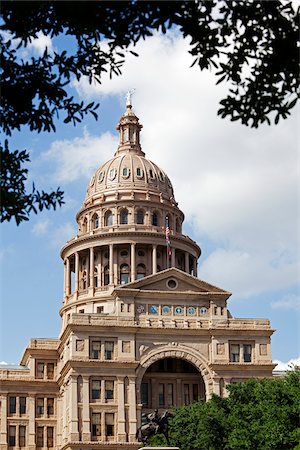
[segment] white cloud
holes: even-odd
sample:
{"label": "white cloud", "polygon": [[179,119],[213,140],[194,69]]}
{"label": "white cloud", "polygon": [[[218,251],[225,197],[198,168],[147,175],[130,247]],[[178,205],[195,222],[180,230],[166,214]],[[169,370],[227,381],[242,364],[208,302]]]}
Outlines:
{"label": "white cloud", "polygon": [[37,34],[38,37],[34,39],[29,43],[27,47],[27,51],[33,50],[35,52],[40,55],[42,55],[47,47],[48,51],[49,54],[53,51],[52,40],[50,36],[46,35],[40,31]]}
{"label": "white cloud", "polygon": [[7,365],[9,364],[5,361],[0,361],[0,365]]}
{"label": "white cloud", "polygon": [[[248,297],[277,287],[286,288],[298,280],[296,263],[299,251],[297,232],[299,225],[297,156],[295,115],[277,126],[262,126],[258,131],[217,117],[218,101],[227,94],[227,85],[215,85],[215,77],[208,71],[201,72],[197,67],[190,68],[193,58],[188,52],[188,43],[175,33],[168,36],[157,35],[139,43],[135,49],[140,55],[139,59],[128,54],[122,76],[109,80],[104,77],[102,85],[90,85],[85,79],[74,84],[80,95],[87,99],[99,97],[118,96],[124,106],[124,93],[133,87],[137,89],[133,101],[134,109],[144,125],[142,133],[142,145],[147,157],[165,169],[173,182],[176,197],[193,229],[193,238],[199,241],[204,238],[213,242],[216,248],[210,255],[203,247],[203,256],[200,260],[200,278],[206,278],[240,296]],[[81,176],[88,178],[103,159],[112,157],[116,146],[116,138],[108,133],[97,138],[87,134],[82,138],[54,143],[46,156],[57,163],[56,177],[60,181],[71,181]]]}
{"label": "white cloud", "polygon": [[50,246],[53,248],[58,248],[58,250],[60,250],[62,246],[66,244],[66,242],[74,237],[77,233],[77,231],[74,224],[69,222],[67,222],[59,226],[52,232],[50,240]]}
{"label": "white cloud", "polygon": [[48,231],[49,227],[51,223],[49,219],[45,218],[41,218],[43,219],[39,219],[34,225],[32,229],[32,233],[37,236],[45,235]]}
{"label": "white cloud", "polygon": [[51,145],[49,150],[43,154],[43,159],[48,162],[55,162],[56,166],[56,170],[51,176],[56,182],[66,184],[75,181],[80,178],[88,179],[99,166],[101,160],[105,161],[113,156],[117,146],[118,139],[109,132],[104,133],[100,136],[91,136],[85,129],[83,137],[78,137],[72,140],[66,140],[54,141]]}
{"label": "white cloud", "polygon": [[271,303],[272,308],[277,309],[291,310],[300,311],[300,299],[299,295],[291,294],[282,297],[282,298]]}
{"label": "white cloud", "polygon": [[291,359],[287,362],[283,362],[279,360],[274,360],[273,363],[278,365],[275,367],[275,371],[284,371],[289,370],[292,368],[290,367],[296,366],[300,367],[300,357],[293,359]]}

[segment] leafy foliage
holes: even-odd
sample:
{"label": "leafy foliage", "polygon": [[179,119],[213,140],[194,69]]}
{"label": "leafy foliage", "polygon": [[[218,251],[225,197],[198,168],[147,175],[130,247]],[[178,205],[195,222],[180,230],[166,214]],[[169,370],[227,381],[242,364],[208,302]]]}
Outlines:
{"label": "leafy foliage", "polygon": [[[55,121],[61,114],[65,123],[79,123],[89,113],[97,119],[97,104],[77,102],[67,89],[72,81],[87,77],[90,83],[95,82],[100,83],[103,71],[120,76],[126,52],[136,53],[128,47],[151,35],[156,29],[164,33],[173,26],[177,27],[183,36],[190,39],[190,52],[194,57],[194,63],[201,69],[212,69],[216,71],[217,83],[227,82],[230,94],[220,101],[219,115],[255,128],[265,122],[270,124],[273,116],[275,123],[289,115],[297,100],[298,64],[297,44],[299,29],[297,18],[290,1],[285,0],[255,1],[251,0],[237,1],[205,0],[172,2],[127,0],[123,1],[2,1],[1,45],[2,73],[2,129],[7,136],[27,125],[31,131],[55,131]],[[52,38],[66,35],[74,40],[72,50],[52,51],[46,50],[42,56],[26,58],[24,52],[32,40],[38,37],[40,32]],[[10,220],[14,215],[15,207],[12,204],[0,220]],[[11,152],[11,160],[14,165],[15,152]],[[25,217],[21,214],[18,223]],[[8,178],[5,173],[0,175]]]}
{"label": "leafy foliage", "polygon": [[300,449],[300,423],[299,419],[300,405],[300,370],[293,370],[283,379],[250,380],[244,383],[233,384],[228,387],[229,393],[229,398],[220,398],[214,395],[208,403],[201,402],[175,409],[175,415],[170,424],[170,438],[171,444],[177,446],[182,450],[251,450],[255,449],[262,450],[283,450]]}

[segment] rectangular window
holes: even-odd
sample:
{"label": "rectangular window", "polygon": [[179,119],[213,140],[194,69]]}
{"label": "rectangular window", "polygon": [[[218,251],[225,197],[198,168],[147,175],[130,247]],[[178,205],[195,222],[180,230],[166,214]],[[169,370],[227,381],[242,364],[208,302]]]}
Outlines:
{"label": "rectangular window", "polygon": [[185,405],[189,405],[190,403],[189,386],[189,384],[184,384],[184,403]]}
{"label": "rectangular window", "polygon": [[42,416],[44,413],[44,399],[42,398],[37,398],[36,401],[36,415],[38,416]]}
{"label": "rectangular window", "polygon": [[160,383],[159,384],[158,386],[159,390],[158,388],[159,400],[159,406],[164,406],[165,404],[165,397],[164,388],[164,384]]}
{"label": "rectangular window", "polygon": [[47,398],[47,415],[50,416],[54,415],[54,398]]}
{"label": "rectangular window", "polygon": [[50,448],[54,446],[53,438],[54,432],[54,431],[53,427],[47,427],[47,447]]}
{"label": "rectangular window", "polygon": [[20,397],[19,400],[19,414],[22,415],[26,414],[26,397]]}
{"label": "rectangular window", "polygon": [[99,380],[92,380],[91,394],[92,394],[91,396],[93,400],[100,399],[101,393],[101,381]]}
{"label": "rectangular window", "polygon": [[26,426],[19,426],[19,447],[25,447],[26,445]]}
{"label": "rectangular window", "polygon": [[16,445],[16,426],[9,426],[8,434],[9,432],[8,441],[8,445],[11,447],[15,447]]}
{"label": "rectangular window", "polygon": [[98,341],[94,340],[91,343],[91,358],[96,359],[100,359],[101,355],[101,341],[97,340]]}
{"label": "rectangular window", "polygon": [[108,360],[112,360],[114,356],[114,342],[110,341],[106,341],[108,342],[105,342],[105,359]]}
{"label": "rectangular window", "polygon": [[168,383],[167,388],[167,405],[168,407],[173,406],[173,385],[172,383]]}
{"label": "rectangular window", "polygon": [[92,413],[92,438],[97,438],[101,437],[101,414],[99,413]]}
{"label": "rectangular window", "polygon": [[243,361],[247,363],[247,362],[251,362],[252,356],[252,346],[249,344],[244,344],[243,347]]}
{"label": "rectangular window", "polygon": [[44,445],[44,427],[37,427],[36,432],[36,446],[39,447],[43,447]]}
{"label": "rectangular window", "polygon": [[230,346],[231,352],[231,362],[237,362],[237,364],[240,360],[240,348],[239,344],[231,344],[231,348]]}
{"label": "rectangular window", "polygon": [[112,400],[114,397],[114,381],[105,381],[105,399],[108,400]]}
{"label": "rectangular window", "polygon": [[149,387],[148,383],[142,383],[141,386],[141,399],[143,406],[148,406],[149,398]]}
{"label": "rectangular window", "polygon": [[16,412],[16,397],[14,396],[10,396],[9,399],[9,414],[15,414]]}
{"label": "rectangular window", "polygon": [[41,379],[45,378],[44,377],[44,366],[45,366],[43,362],[37,362],[36,367],[36,378]]}
{"label": "rectangular window", "polygon": [[193,384],[193,401],[198,401],[199,397],[198,390],[198,384]]}
{"label": "rectangular window", "polygon": [[106,413],[105,416],[105,420],[106,436],[114,436],[114,414],[112,413]]}
{"label": "rectangular window", "polygon": [[49,380],[54,378],[54,363],[48,363],[47,366],[47,379],[49,379]]}
{"label": "rectangular window", "polygon": [[97,314],[100,314],[104,312],[104,306],[98,306],[97,309]]}

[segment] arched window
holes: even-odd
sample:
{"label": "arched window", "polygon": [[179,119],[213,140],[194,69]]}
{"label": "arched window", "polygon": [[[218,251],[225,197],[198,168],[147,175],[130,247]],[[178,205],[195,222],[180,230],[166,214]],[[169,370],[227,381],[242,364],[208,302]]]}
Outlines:
{"label": "arched window", "polygon": [[96,266],[94,269],[94,286],[95,288],[98,287],[98,270]]}
{"label": "arched window", "polygon": [[105,221],[104,219],[105,226],[112,226],[113,224],[113,215],[111,211],[109,209],[107,212],[106,210],[105,217]]}
{"label": "arched window", "polygon": [[97,214],[95,213],[92,218],[92,229],[100,228],[99,227],[99,219]]}
{"label": "arched window", "polygon": [[146,268],[144,264],[138,264],[137,269],[137,279],[141,279],[145,277],[146,275]]}
{"label": "arched window", "polygon": [[109,269],[108,265],[104,267],[104,284],[105,286],[109,285]]}
{"label": "arched window", "polygon": [[156,212],[153,212],[152,217],[152,225],[154,226],[158,226],[158,216]]}
{"label": "arched window", "polygon": [[82,231],[83,233],[87,232],[87,218],[85,217],[82,224]]}
{"label": "arched window", "polygon": [[128,222],[128,211],[127,209],[123,209],[122,211],[121,209],[120,216],[120,224],[126,224],[127,226]]}
{"label": "arched window", "polygon": [[144,211],[140,209],[137,212],[136,223],[139,224],[144,224]]}
{"label": "arched window", "polygon": [[126,264],[122,264],[120,267],[120,284],[123,285],[128,283],[129,281],[129,266]]}

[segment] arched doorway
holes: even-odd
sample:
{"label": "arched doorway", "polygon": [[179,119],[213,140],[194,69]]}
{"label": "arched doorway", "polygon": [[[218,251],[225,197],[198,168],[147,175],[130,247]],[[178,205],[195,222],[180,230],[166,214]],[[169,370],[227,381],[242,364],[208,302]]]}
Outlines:
{"label": "arched doorway", "polygon": [[187,405],[200,400],[205,400],[206,396],[205,388],[205,384],[202,376],[198,369],[190,362],[183,359],[170,357],[157,360],[146,369],[141,382],[140,391],[141,401],[143,412],[151,411],[155,409],[169,409],[173,407]]}

